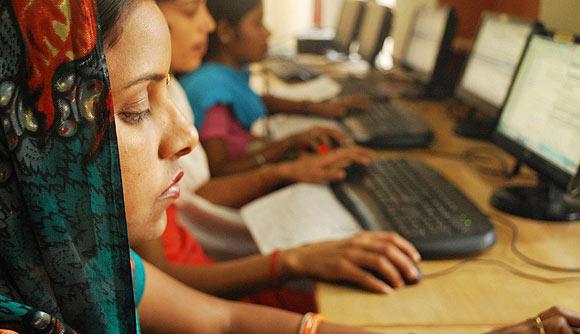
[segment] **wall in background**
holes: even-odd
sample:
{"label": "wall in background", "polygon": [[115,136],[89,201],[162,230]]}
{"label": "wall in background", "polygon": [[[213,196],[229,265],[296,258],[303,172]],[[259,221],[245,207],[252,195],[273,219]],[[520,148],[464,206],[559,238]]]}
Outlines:
{"label": "wall in background", "polygon": [[306,31],[312,27],[314,11],[313,0],[264,0],[264,18],[265,22],[273,34],[270,41],[270,46],[273,52],[284,52],[284,50],[295,50],[295,36]]}
{"label": "wall in background", "polygon": [[571,32],[580,35],[580,1],[576,0],[542,0],[540,3],[540,17],[541,19],[549,29],[562,30],[562,31]]}
{"label": "wall in background", "polygon": [[473,39],[477,33],[479,25],[480,18],[483,11],[488,11],[501,12],[516,16],[529,17],[527,18],[537,19],[539,15],[539,0],[479,0],[475,1],[471,0],[439,0],[439,4],[444,4],[452,6],[458,14],[459,22],[458,36],[462,38]]}

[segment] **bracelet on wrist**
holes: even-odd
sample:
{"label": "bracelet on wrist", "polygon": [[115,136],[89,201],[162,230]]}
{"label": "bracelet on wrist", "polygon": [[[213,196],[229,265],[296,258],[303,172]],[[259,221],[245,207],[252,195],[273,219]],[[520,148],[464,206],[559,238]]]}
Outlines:
{"label": "bracelet on wrist", "polygon": [[317,334],[318,328],[321,322],[322,322],[326,319],[322,315],[315,313],[309,312],[304,315],[301,321],[299,328],[298,334]]}
{"label": "bracelet on wrist", "polygon": [[259,153],[254,156],[254,158],[255,160],[259,166],[263,166],[267,164],[268,162],[267,160],[262,153]]}
{"label": "bracelet on wrist", "polygon": [[278,288],[280,285],[280,280],[278,266],[278,259],[281,253],[279,249],[274,249],[274,250],[270,256],[270,276],[272,288]]}

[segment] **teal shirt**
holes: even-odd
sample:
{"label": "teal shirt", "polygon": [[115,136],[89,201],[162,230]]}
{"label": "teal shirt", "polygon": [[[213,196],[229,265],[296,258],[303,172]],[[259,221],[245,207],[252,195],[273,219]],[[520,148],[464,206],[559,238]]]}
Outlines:
{"label": "teal shirt", "polygon": [[[142,299],[145,287],[145,271],[142,259],[139,256],[139,255],[132,250],[130,250],[130,254],[135,268],[132,268],[133,280],[133,286],[135,303],[136,309],[140,303]],[[140,333],[140,329],[137,309],[135,313],[136,315],[137,333]]]}
{"label": "teal shirt", "polygon": [[228,107],[233,113],[240,124],[246,129],[250,129],[253,123],[258,119],[265,116],[267,111],[261,97],[256,94],[251,88],[249,83],[250,77],[250,73],[248,69],[238,70],[222,64],[216,63],[206,63],[197,70],[184,75],[180,78],[180,82],[185,91],[195,117],[195,125],[200,130],[204,122],[207,111],[217,105],[223,105]]}

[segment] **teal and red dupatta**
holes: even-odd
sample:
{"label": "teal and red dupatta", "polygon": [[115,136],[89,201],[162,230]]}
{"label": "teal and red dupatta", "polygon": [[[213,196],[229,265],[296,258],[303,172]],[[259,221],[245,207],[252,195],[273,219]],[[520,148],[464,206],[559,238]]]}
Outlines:
{"label": "teal and red dupatta", "polygon": [[94,0],[0,0],[0,327],[14,325],[22,332],[45,333],[42,329],[52,326],[55,333],[76,331],[80,333],[133,333],[136,329],[120,169],[107,72],[102,41],[98,27]]}

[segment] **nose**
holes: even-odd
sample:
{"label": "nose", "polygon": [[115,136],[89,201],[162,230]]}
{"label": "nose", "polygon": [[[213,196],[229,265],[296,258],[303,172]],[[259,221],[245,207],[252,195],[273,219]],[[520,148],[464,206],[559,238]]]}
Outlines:
{"label": "nose", "polygon": [[206,33],[211,33],[215,31],[216,27],[216,23],[214,19],[209,11],[205,2],[204,2],[202,6],[203,25],[206,29]]}
{"label": "nose", "polygon": [[177,107],[173,103],[169,101],[166,109],[167,117],[163,131],[163,136],[159,151],[159,155],[161,159],[177,159],[190,153],[199,143],[199,137],[197,131],[191,122],[188,121]]}

